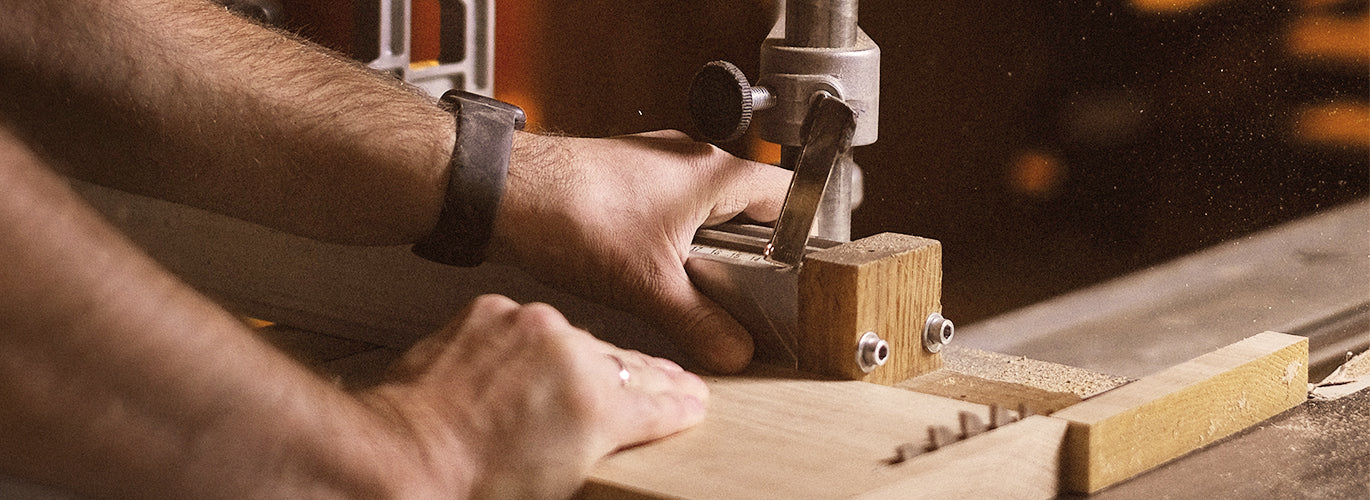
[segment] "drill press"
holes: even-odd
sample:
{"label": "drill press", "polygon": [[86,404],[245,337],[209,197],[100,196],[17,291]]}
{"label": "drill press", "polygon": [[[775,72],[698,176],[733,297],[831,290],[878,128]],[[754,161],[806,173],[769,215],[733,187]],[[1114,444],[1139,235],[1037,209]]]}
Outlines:
{"label": "drill press", "polygon": [[[735,316],[755,335],[758,360],[829,375],[891,383],[941,366],[937,353],[953,337],[954,325],[940,315],[940,244],[928,239],[886,234],[851,243],[851,211],[861,187],[850,147],[873,143],[878,137],[879,48],[857,25],[857,0],[788,0],[761,50],[759,79],[753,85],[735,65],[721,60],[708,63],[697,73],[690,90],[689,107],[699,129],[712,142],[737,140],[755,123],[759,138],[782,145],[781,166],[795,172],[781,215],[774,229],[745,225],[726,225],[698,232],[687,268],[698,287]],[[898,368],[875,372],[893,357]]]}

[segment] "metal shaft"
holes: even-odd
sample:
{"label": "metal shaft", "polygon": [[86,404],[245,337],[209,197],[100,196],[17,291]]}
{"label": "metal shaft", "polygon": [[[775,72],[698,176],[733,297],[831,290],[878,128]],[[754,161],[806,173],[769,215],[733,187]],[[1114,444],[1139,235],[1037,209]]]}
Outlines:
{"label": "metal shaft", "polygon": [[851,47],[856,43],[858,30],[857,18],[858,4],[857,0],[787,0],[785,8],[786,44],[794,47],[839,48]]}
{"label": "metal shaft", "polygon": [[[786,0],[785,5],[785,44],[794,47],[827,48],[845,48],[855,46],[858,36],[858,0]],[[814,221],[812,235],[834,241],[849,242],[851,237],[852,179],[852,160],[848,152],[839,160],[833,169]],[[782,167],[793,169],[799,147],[785,146],[782,150]]]}

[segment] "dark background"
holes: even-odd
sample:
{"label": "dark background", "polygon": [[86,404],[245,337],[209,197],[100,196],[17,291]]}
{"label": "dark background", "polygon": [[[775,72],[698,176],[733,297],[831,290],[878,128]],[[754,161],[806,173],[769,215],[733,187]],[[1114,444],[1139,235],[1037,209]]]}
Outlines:
{"label": "dark background", "polygon": [[[881,139],[855,154],[866,175],[866,201],[854,214],[854,237],[892,231],[935,238],[944,242],[944,311],[964,324],[1368,195],[1370,191],[1370,121],[1353,122],[1339,133],[1308,131],[1301,118],[1309,107],[1334,103],[1364,114],[1370,98],[1370,42],[1352,37],[1349,59],[1300,49],[1294,30],[1313,18],[1366,23],[1366,0],[1197,1],[1181,12],[1150,13],[1143,2],[868,0],[860,2],[860,26],[882,47]],[[520,2],[498,1],[496,94],[529,110],[531,129],[599,137],[672,127],[693,133],[684,98],[693,72],[709,60],[729,59],[755,79],[759,46],[773,23],[773,0],[709,0]],[[774,152],[746,140],[722,146],[738,154],[773,161]]]}

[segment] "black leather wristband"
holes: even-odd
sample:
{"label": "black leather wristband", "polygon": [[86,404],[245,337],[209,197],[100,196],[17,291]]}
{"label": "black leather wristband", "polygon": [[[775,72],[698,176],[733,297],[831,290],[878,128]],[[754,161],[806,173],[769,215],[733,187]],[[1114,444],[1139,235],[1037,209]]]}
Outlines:
{"label": "black leather wristband", "polygon": [[428,260],[455,266],[470,267],[483,263],[493,231],[495,219],[504,191],[514,131],[523,129],[525,120],[523,111],[516,106],[483,96],[452,89],[442,96],[440,103],[454,115],[456,123],[456,139],[449,169],[449,180],[443,206],[435,229],[412,247],[413,253]]}

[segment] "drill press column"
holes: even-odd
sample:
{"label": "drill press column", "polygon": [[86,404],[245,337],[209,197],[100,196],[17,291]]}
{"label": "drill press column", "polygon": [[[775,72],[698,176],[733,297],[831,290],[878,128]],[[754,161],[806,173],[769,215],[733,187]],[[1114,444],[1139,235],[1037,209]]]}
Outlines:
{"label": "drill press column", "polygon": [[[857,25],[857,0],[789,0],[760,51],[760,76],[753,87],[736,67],[721,61],[710,63],[697,75],[691,90],[691,112],[707,138],[716,141],[729,141],[740,137],[755,120],[760,138],[782,145],[782,166],[793,170],[805,136],[803,126],[815,96],[825,93],[841,100],[855,112],[856,127],[851,144],[857,146],[874,143],[878,135],[879,48]],[[848,155],[837,163],[820,207],[812,235],[833,241],[850,241],[850,215],[853,194],[852,175],[855,166]]]}

